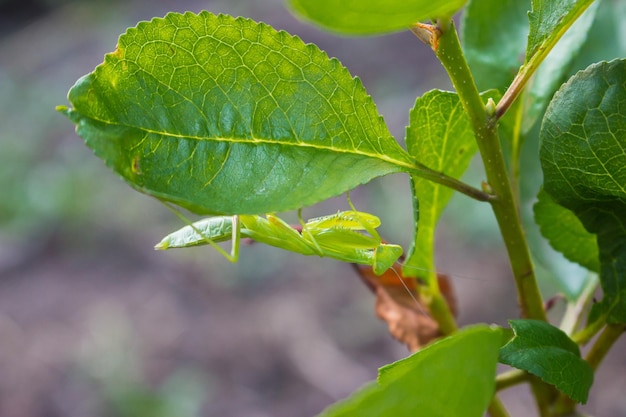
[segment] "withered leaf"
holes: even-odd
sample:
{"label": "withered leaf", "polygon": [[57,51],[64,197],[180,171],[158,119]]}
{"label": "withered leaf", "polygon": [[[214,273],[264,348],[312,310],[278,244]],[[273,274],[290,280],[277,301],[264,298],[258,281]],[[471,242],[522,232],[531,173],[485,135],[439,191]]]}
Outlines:
{"label": "withered leaf", "polygon": [[[420,299],[417,289],[417,283],[415,279],[402,278],[400,264],[395,265],[380,276],[375,275],[370,266],[354,264],[354,268],[364,282],[376,296],[375,309],[377,316],[388,324],[390,334],[397,340],[406,345],[411,352],[415,352],[433,340],[441,336],[441,332],[437,323],[429,314],[427,306]],[[457,315],[456,299],[451,283],[447,276],[443,274],[438,274],[438,280],[441,291],[453,315]]]}

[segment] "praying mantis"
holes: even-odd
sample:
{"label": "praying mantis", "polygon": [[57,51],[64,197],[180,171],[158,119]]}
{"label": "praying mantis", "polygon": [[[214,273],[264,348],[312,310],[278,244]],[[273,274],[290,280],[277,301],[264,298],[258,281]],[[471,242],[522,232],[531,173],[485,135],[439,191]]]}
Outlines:
{"label": "praying mantis", "polygon": [[[314,255],[336,259],[341,261],[371,266],[376,275],[380,275],[393,266],[402,254],[401,246],[383,242],[376,230],[381,224],[380,219],[372,214],[357,211],[350,202],[351,210],[340,211],[335,214],[314,218],[304,222],[299,211],[301,230],[297,230],[274,214],[258,215],[246,215],[218,216],[207,218],[191,223],[175,210],[175,214],[185,221],[188,225],[165,237],[155,248],[161,250],[209,244],[231,262],[237,262],[239,255],[240,238],[250,238],[256,241],[290,251],[310,256]],[[230,254],[216,244],[230,239],[233,241]]]}
{"label": "praying mantis", "polygon": [[[386,271],[390,270],[397,278],[414,304],[413,310],[403,309],[393,297],[381,298],[381,293],[390,294],[385,291],[375,291],[385,312],[393,311],[392,319],[381,317],[386,321],[391,320],[394,324],[390,326],[394,329],[404,329],[405,323],[414,323],[411,319],[398,325],[397,320],[406,320],[407,316],[414,318],[415,312],[419,315],[431,318],[430,314],[417,298],[415,284],[408,283],[393,267],[403,254],[402,246],[384,243],[376,230],[381,224],[379,217],[368,213],[357,211],[348,198],[351,209],[326,216],[314,218],[304,222],[299,210],[300,226],[296,229],[274,214],[218,216],[207,218],[191,223],[179,212],[168,205],[167,206],[188,225],[162,239],[154,248],[160,250],[189,247],[209,244],[231,262],[237,262],[239,255],[240,238],[247,238],[276,247],[305,255],[327,257],[354,264],[369,266],[372,272],[382,280]],[[232,239],[231,253],[228,253],[216,243]],[[365,270],[358,270],[359,275],[365,280],[368,286],[373,285]],[[451,290],[447,290],[447,297],[443,302],[454,305],[454,296]],[[388,285],[375,280],[377,286]],[[408,343],[403,336],[398,336],[403,342]]]}

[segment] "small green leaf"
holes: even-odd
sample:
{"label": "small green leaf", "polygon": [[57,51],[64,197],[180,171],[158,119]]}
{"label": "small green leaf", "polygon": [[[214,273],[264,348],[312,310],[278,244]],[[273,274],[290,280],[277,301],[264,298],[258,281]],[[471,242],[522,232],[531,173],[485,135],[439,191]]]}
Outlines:
{"label": "small green leaf", "polygon": [[406,30],[416,22],[439,18],[449,18],[463,6],[467,0],[389,0],[383,1],[367,0],[288,0],[289,4],[297,14],[318,25],[333,31],[356,35],[365,35],[385,33]]}
{"label": "small green leaf", "polygon": [[[433,90],[418,98],[410,114],[410,120],[406,135],[406,142],[409,153],[419,162],[431,169],[457,179],[463,175],[477,150],[477,146],[469,120],[456,93],[437,90]],[[453,193],[452,189],[412,174],[411,179],[414,200],[417,205],[419,201],[419,219],[415,226],[416,237],[403,269],[404,276],[416,276],[416,271],[435,271],[434,262],[434,241],[437,222]],[[483,99],[492,98],[496,101],[500,95],[494,90],[483,94]]]}
{"label": "small green leaf", "polygon": [[551,384],[575,401],[582,403],[587,401],[589,391],[593,382],[593,369],[581,358],[578,346],[562,331],[546,322],[534,320],[510,320],[510,324],[516,336],[500,350],[500,362],[529,372],[537,376],[547,383]]}
{"label": "small green leaf", "polygon": [[477,86],[481,90],[493,88],[503,91],[508,87],[523,62],[529,28],[528,29],[527,13],[530,8],[530,0],[471,0],[468,5],[463,16],[462,25],[462,36],[464,52]]}
{"label": "small green leaf", "polygon": [[526,62],[530,62],[534,55],[542,50],[546,52],[550,51],[563,34],[584,11],[588,7],[593,3],[593,0],[532,0],[532,9],[529,14],[530,28],[530,32],[528,38],[526,57]]}
{"label": "small green leaf", "polygon": [[586,230],[597,235],[600,264],[600,278],[605,297],[601,306],[609,315],[609,322],[626,323],[626,187],[626,110],[626,60],[614,60],[593,65],[575,75],[558,91],[546,112],[540,134],[541,145],[540,157],[544,174],[544,189],[558,203],[572,211],[581,221]]}
{"label": "small green leaf", "polygon": [[137,190],[174,203],[201,214],[239,214],[284,211],[312,204],[345,192],[378,176],[409,169],[414,164],[404,150],[396,143],[359,80],[352,77],[346,68],[313,45],[306,45],[298,38],[251,20],[204,12],[198,15],[170,13],[166,17],[143,22],[120,37],[116,51],[106,56],[103,64],[77,82],[68,95],[73,109],[60,108],[77,126],[77,132],[100,158]]}
{"label": "small green leaf", "polygon": [[569,210],[558,204],[542,189],[538,195],[538,200],[533,207],[536,222],[539,226],[542,234],[550,243],[553,248],[562,253],[566,258],[583,266],[590,270],[597,272],[600,270],[599,266],[597,242],[596,236],[588,232],[584,227],[576,215]]}
{"label": "small green leaf", "polygon": [[537,70],[529,85],[528,92],[525,98],[524,131],[527,132],[543,114],[548,103],[558,88],[566,79],[567,73],[571,74],[570,65],[583,45],[594,20],[599,2],[596,2],[589,7],[573,24],[553,48]]}
{"label": "small green leaf", "polygon": [[326,417],[350,416],[369,417],[389,416],[400,417],[427,416],[432,417],[462,416],[466,417],[483,416],[493,396],[495,385],[495,377],[498,349],[501,344],[501,329],[479,325],[467,329],[430,345],[409,357],[379,369],[378,383],[369,384],[346,399],[335,404],[319,415]]}

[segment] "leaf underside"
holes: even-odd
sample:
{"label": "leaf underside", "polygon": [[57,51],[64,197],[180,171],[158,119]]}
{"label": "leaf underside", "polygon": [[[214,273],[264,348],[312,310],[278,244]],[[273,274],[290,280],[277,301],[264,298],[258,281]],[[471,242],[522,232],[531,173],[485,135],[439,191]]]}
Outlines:
{"label": "leaf underside", "polygon": [[599,272],[599,267],[597,241],[596,236],[586,231],[578,218],[569,210],[554,202],[548,194],[543,190],[538,193],[538,199],[533,208],[536,222],[539,226],[542,234],[550,243],[553,248],[562,253],[568,259],[581,265],[592,271]]}
{"label": "leaf underside", "polygon": [[467,0],[389,0],[382,2],[375,0],[288,0],[289,5],[299,15],[307,20],[327,29],[345,34],[360,35],[371,35],[406,30],[417,22],[439,18],[449,18],[463,6]]}

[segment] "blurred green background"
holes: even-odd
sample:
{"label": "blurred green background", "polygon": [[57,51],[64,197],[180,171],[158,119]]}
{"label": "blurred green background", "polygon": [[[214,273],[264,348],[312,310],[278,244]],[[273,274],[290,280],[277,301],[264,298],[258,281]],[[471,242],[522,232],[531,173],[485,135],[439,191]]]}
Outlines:
{"label": "blurred green background", "polygon": [[[162,253],[151,250],[161,237],[181,226],[180,221],[155,200],[135,192],[104,167],[75,134],[71,123],[53,110],[56,105],[66,104],[66,93],[75,81],[98,65],[127,27],[171,11],[208,11],[246,16],[288,31],[320,46],[362,79],[396,137],[401,141],[415,98],[431,88],[449,89],[449,82],[429,49],[408,32],[377,38],[339,38],[297,21],[279,0],[132,1],[0,0],[0,417],[285,416],[313,415],[376,376],[376,368],[406,355],[405,348],[392,340],[373,312],[374,299],[347,264],[292,255],[259,245],[242,248],[240,263],[232,265],[207,247]],[[439,268],[453,275],[463,324],[479,321],[507,324],[505,318],[518,316],[509,269],[489,209],[464,197],[455,197],[444,218],[438,241]],[[411,207],[407,177],[400,175],[379,179],[351,194],[357,207],[381,216],[383,237],[406,246],[412,234],[406,227]],[[617,366],[604,366],[598,378],[612,383],[594,387],[588,409],[598,416],[626,414],[624,358],[611,358]],[[305,210],[306,218],[348,207],[343,196]],[[514,409],[529,409],[529,392],[511,391],[503,396]],[[478,183],[482,178],[479,170],[470,175]]]}

